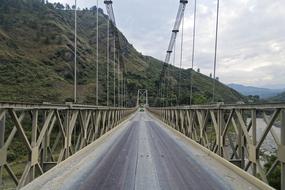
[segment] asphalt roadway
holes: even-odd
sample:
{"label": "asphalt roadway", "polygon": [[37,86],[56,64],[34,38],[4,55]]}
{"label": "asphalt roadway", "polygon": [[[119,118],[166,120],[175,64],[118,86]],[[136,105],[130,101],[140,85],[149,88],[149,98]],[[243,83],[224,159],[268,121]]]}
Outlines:
{"label": "asphalt roadway", "polygon": [[[101,163],[91,172],[79,189],[84,190],[91,190],[95,189],[108,190],[116,190],[151,189],[175,190],[196,189],[225,189],[222,184],[218,181],[210,174],[195,162],[196,161],[190,157],[162,128],[153,121],[144,121],[147,119],[140,119],[142,122],[134,120],[128,127],[128,128],[118,141],[104,156]],[[143,117],[146,115],[140,114],[136,117]]]}
{"label": "asphalt roadway", "polygon": [[190,146],[159,122],[151,118],[146,112],[139,112],[132,119],[115,131],[108,137],[95,148],[89,148],[89,150],[68,161],[52,171],[47,173],[42,179],[37,179],[30,186],[26,186],[26,189],[59,189],[102,190],[196,190],[206,190],[239,189],[257,189],[245,180],[238,176],[236,174],[207,156],[202,152]]}

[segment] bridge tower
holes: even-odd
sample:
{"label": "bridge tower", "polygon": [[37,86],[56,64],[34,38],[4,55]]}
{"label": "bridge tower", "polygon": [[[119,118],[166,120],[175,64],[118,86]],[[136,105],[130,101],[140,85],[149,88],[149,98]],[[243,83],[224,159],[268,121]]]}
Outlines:
{"label": "bridge tower", "polygon": [[146,89],[139,89],[137,95],[137,105],[138,107],[140,105],[140,101],[143,96],[145,98],[145,102],[144,106],[148,106],[148,90]]}

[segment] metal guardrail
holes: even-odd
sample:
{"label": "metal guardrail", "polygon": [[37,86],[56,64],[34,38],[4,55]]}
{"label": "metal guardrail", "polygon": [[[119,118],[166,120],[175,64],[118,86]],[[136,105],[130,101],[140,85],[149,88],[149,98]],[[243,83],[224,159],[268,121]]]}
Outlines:
{"label": "metal guardrail", "polygon": [[19,189],[43,173],[94,141],[124,120],[128,116],[136,110],[136,108],[131,109],[125,108],[100,107],[96,106],[68,104],[67,105],[39,104],[12,103],[6,102],[0,102],[0,187],[6,188],[11,186]]}
{"label": "metal guardrail", "polygon": [[[202,105],[182,107],[154,108],[148,108],[148,110],[160,118],[164,122],[173,128],[215,153],[236,165],[267,183],[270,176],[276,170],[280,170],[280,186],[282,190],[285,190],[285,104],[271,104],[249,105],[245,104],[229,105],[218,104],[216,105]],[[267,146],[269,135],[272,141],[269,144],[271,148]],[[260,129],[263,122],[264,126]]]}

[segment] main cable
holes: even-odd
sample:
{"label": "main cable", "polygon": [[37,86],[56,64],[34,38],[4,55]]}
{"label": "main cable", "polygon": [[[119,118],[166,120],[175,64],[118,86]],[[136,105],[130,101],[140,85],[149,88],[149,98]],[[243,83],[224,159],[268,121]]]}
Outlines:
{"label": "main cable", "polygon": [[178,92],[178,105],[180,105],[181,101],[181,77],[182,79],[181,72],[182,68],[183,56],[183,50],[184,34],[184,14],[183,12],[182,25],[181,38],[181,42],[180,57],[179,76]]}
{"label": "main cable", "polygon": [[216,29],[215,44],[215,49],[214,64],[214,72],[213,87],[213,94],[212,101],[214,104],[215,100],[215,93],[216,77],[216,70],[217,58],[217,54],[218,38],[218,34],[219,18],[219,0],[217,0],[217,8],[216,23]]}

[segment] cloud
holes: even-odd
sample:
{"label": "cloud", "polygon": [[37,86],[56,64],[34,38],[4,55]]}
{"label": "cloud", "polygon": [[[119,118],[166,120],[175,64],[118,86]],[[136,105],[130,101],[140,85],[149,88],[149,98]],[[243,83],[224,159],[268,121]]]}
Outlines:
{"label": "cloud", "polygon": [[[217,73],[220,79],[227,84],[232,82],[258,86],[266,86],[270,87],[274,85],[285,87],[285,77],[284,72],[285,52],[284,48],[285,44],[285,27],[280,23],[285,23],[285,13],[283,12],[285,5],[279,0],[272,2],[265,0],[254,0],[250,1],[246,0],[240,1],[229,0],[227,1],[221,1],[220,14],[218,53],[218,62]],[[200,67],[202,72],[206,74],[213,72],[214,45],[215,23],[215,5],[201,0],[197,10],[197,31],[196,54],[195,62],[196,68]],[[194,19],[190,15],[185,22],[190,22]],[[191,50],[190,45],[186,43],[186,51]],[[190,56],[188,55],[185,60],[191,60]],[[186,61],[185,66],[188,67],[188,62]],[[185,38],[191,38],[191,33],[189,32],[190,36]]]}
{"label": "cloud", "polygon": [[[220,1],[220,14],[217,73],[221,81],[227,83],[240,83],[248,85],[274,87],[272,86],[285,87],[285,71],[284,67],[285,61],[285,29],[284,25],[285,21],[285,5],[283,0],[276,0],[272,1],[268,0],[228,0],[226,1]],[[179,1],[167,0],[147,0],[143,1],[139,0],[126,0],[118,2],[114,0],[114,8],[117,22],[119,27],[133,45],[142,53],[164,60],[165,54],[169,41],[176,14],[178,9]],[[209,74],[213,72],[214,47],[216,8],[216,2],[211,0],[199,0],[197,7],[197,36],[196,40],[195,69],[200,68],[202,73]],[[188,69],[191,65],[192,51],[193,9],[193,2],[189,1],[186,9],[183,54],[183,67]],[[176,45],[176,65],[179,66],[181,33],[179,33]],[[97,2],[93,0],[78,0],[79,7],[89,7]],[[74,1],[66,0],[60,0],[64,3],[73,4]],[[100,6],[104,8],[103,1],[100,1]]]}

